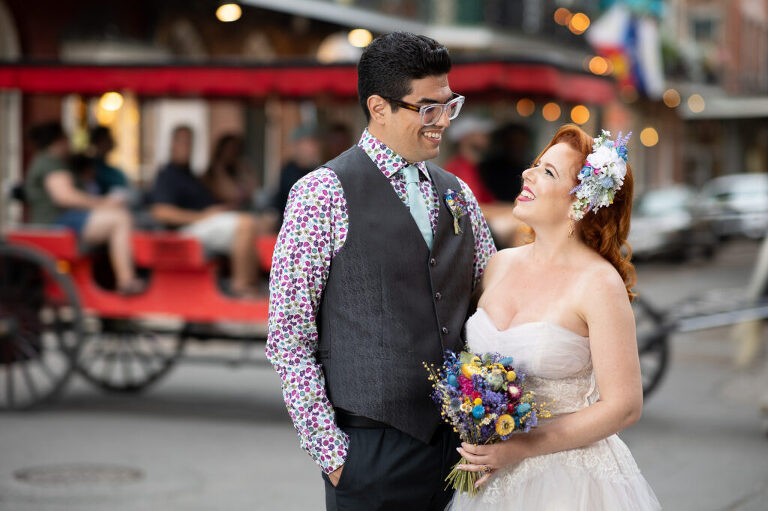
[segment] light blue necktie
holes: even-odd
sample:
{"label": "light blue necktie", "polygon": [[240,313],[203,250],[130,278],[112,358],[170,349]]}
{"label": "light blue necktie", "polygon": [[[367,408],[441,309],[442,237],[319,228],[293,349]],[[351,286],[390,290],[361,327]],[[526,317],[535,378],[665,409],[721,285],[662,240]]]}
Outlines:
{"label": "light blue necktie", "polygon": [[427,245],[431,251],[433,240],[433,234],[425,200],[419,186],[419,169],[414,165],[407,165],[403,170],[406,181],[406,190],[410,212],[420,231]]}

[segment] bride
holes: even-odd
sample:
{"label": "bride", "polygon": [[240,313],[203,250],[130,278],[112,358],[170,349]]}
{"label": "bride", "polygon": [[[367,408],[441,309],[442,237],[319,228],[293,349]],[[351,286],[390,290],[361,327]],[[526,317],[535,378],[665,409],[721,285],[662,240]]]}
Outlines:
{"label": "bride", "polygon": [[526,384],[553,414],[528,434],[513,435],[508,441],[490,445],[463,444],[459,451],[468,462],[460,468],[481,473],[478,496],[455,495],[449,510],[488,509],[488,503],[498,510],[660,510],[660,504],[617,432],[635,423],[641,415],[642,389],[633,315],[630,304],[636,274],[628,256],[621,253],[629,232],[633,182],[631,170],[626,163],[626,138],[612,141],[607,131],[594,140],[574,124],[561,127],[532,166],[523,173],[523,185],[513,214],[535,231],[535,241],[529,245],[500,251],[491,259],[484,274],[477,312],[466,323],[467,342],[471,352],[496,352],[515,358],[515,367],[527,373]]}

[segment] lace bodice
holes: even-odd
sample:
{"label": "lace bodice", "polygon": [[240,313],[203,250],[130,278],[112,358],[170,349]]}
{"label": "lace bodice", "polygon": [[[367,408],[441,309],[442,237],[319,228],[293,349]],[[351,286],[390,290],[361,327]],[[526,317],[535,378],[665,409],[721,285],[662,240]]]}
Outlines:
{"label": "lace bodice", "polygon": [[494,352],[513,357],[516,370],[524,372],[526,386],[535,392],[537,401],[545,404],[554,416],[577,411],[595,402],[599,397],[591,362],[589,339],[558,325],[547,322],[533,322],[520,324],[499,331],[486,312],[481,308],[466,322],[466,336],[469,349],[475,353]]}

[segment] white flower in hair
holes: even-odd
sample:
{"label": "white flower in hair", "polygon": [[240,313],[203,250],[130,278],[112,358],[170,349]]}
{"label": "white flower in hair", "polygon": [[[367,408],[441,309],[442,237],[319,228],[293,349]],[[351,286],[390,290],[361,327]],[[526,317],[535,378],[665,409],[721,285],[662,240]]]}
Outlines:
{"label": "white flower in hair", "polygon": [[601,207],[606,207],[612,204],[615,194],[622,186],[627,170],[627,144],[631,136],[631,132],[624,137],[620,133],[618,138],[614,141],[609,139],[611,133],[603,129],[601,135],[594,139],[593,150],[587,157],[584,165],[578,175],[579,184],[569,192],[576,195],[576,199],[572,207],[572,215],[575,220],[581,220],[586,213],[591,210],[595,211]]}

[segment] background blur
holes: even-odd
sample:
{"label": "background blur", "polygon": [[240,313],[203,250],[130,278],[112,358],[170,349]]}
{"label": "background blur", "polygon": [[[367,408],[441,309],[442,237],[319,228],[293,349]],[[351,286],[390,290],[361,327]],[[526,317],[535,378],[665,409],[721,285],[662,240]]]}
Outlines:
{"label": "background blur", "polygon": [[[283,166],[300,158],[302,135],[311,132],[325,161],[356,141],[366,122],[356,95],[356,61],[372,37],[399,29],[432,36],[449,48],[455,63],[449,78],[452,89],[467,97],[463,111],[446,134],[438,164],[458,155],[463,138],[477,132],[486,138],[474,149],[489,208],[502,232],[504,210],[491,205],[512,202],[519,189],[518,175],[562,123],[575,122],[588,131],[633,132],[630,155],[637,191],[631,241],[637,259],[640,293],[662,309],[677,310],[693,296],[746,293],[768,225],[768,0],[246,0],[229,4],[212,0],[58,1],[0,0],[0,228],[23,225],[26,211],[9,194],[22,179],[34,153],[26,134],[32,125],[60,120],[74,151],[86,150],[91,127],[108,126],[116,143],[107,161],[125,172],[137,190],[150,190],[158,168],[168,160],[172,127],[182,123],[194,128],[193,171],[208,168],[215,142],[226,133],[243,136],[243,156],[258,182],[251,201],[259,212],[269,208],[279,190]],[[262,342],[245,348],[213,342],[194,349],[231,355],[231,365],[185,365],[142,396],[102,395],[78,380],[59,402],[34,412],[0,414],[0,510],[87,509],[322,509],[320,474],[301,451],[283,407],[277,377],[264,362]],[[759,406],[768,387],[762,338],[747,346],[730,327],[674,335],[670,373],[646,405],[644,418],[625,435],[641,467],[667,509],[768,510],[768,446]],[[19,474],[20,469],[87,463],[135,466],[141,477],[66,479],[64,484],[29,484]],[[245,359],[256,364],[234,372],[232,366]],[[459,129],[465,116],[476,123]]]}

